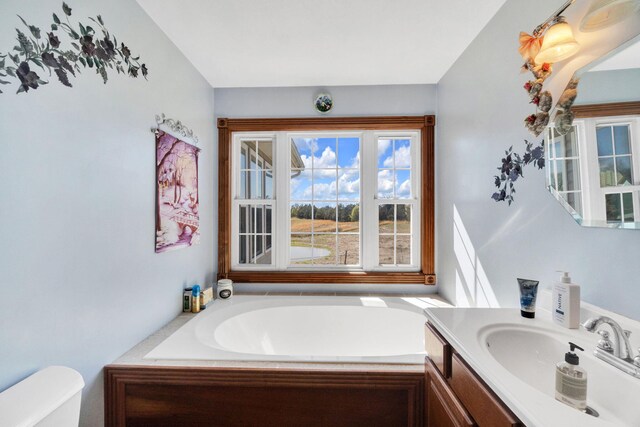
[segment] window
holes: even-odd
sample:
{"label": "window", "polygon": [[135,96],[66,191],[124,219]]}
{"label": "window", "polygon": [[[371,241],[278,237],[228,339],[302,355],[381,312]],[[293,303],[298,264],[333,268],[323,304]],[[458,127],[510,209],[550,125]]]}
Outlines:
{"label": "window", "polygon": [[582,216],[583,215],[579,149],[577,141],[577,130],[575,126],[565,135],[561,135],[553,128],[549,127],[547,158],[547,185],[565,200],[575,212]]}
{"label": "window", "polygon": [[621,224],[623,228],[628,224],[640,222],[640,158],[636,155],[640,149],[640,104],[622,111],[617,104],[593,104],[588,106],[575,106],[576,119],[572,130],[563,136],[558,134],[552,126],[548,128],[546,136],[547,176],[547,184],[555,195],[572,207],[579,216],[583,224],[606,226]]}
{"label": "window", "polygon": [[239,281],[263,282],[392,283],[434,283],[433,262],[433,116],[426,117],[283,119],[219,119],[220,165],[219,276]]}

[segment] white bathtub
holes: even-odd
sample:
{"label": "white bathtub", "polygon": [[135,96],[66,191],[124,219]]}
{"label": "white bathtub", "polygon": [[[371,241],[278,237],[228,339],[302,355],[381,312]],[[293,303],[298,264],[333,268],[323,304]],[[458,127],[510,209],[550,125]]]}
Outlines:
{"label": "white bathtub", "polygon": [[144,359],[228,360],[249,360],[295,362],[391,363],[402,364],[424,364],[424,328],[425,318],[421,311],[426,304],[424,299],[409,298],[284,296],[235,296],[229,300],[216,300],[212,305],[189,321],[145,356]]}

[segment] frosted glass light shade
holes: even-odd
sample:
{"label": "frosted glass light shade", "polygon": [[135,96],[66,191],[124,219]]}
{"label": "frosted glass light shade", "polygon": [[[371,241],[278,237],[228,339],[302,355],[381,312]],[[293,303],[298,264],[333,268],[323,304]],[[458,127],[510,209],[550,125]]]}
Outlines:
{"label": "frosted glass light shade", "polygon": [[548,28],[544,35],[543,43],[539,52],[534,61],[538,64],[558,62],[568,58],[575,54],[579,49],[579,45],[573,35],[572,30],[569,24],[561,21],[554,24]]}
{"label": "frosted glass light shade", "polygon": [[590,32],[599,30],[618,23],[630,17],[640,9],[640,0],[597,0],[592,3],[587,13],[581,22],[580,30],[584,32]]}

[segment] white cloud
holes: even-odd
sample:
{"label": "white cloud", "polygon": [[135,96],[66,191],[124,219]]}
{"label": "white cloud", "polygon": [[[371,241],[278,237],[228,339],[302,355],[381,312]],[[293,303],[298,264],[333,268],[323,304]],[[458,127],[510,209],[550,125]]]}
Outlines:
{"label": "white cloud", "polygon": [[379,139],[378,142],[378,156],[379,158],[383,156],[386,152],[391,144],[391,140],[387,139]]}
{"label": "white cloud", "polygon": [[[395,150],[395,168],[409,168],[411,165],[411,151],[409,146],[402,146]],[[383,166],[385,167],[394,168],[393,159],[394,157],[390,156],[384,159]]]}
{"label": "white cloud", "polygon": [[397,189],[397,193],[396,195],[401,198],[405,198],[410,197],[411,193],[411,184],[410,179],[408,179],[403,182],[400,185]]}
{"label": "white cloud", "polygon": [[393,193],[393,178],[392,171],[387,169],[378,171],[378,192],[385,193]]}

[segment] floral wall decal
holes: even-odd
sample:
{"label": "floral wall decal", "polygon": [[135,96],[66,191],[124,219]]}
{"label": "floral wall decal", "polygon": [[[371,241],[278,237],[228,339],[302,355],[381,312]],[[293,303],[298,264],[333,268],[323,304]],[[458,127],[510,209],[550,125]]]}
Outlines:
{"label": "floral wall decal", "polygon": [[[0,53],[0,85],[11,84],[10,78],[18,81],[19,85],[16,93],[27,92],[31,89],[37,89],[42,85],[49,84],[37,73],[47,72],[50,77],[53,73],[64,86],[72,87],[69,75],[76,78],[76,73],[80,74],[83,69],[92,68],[100,75],[105,84],[108,80],[108,70],[114,70],[119,74],[127,74],[134,79],[141,74],[146,80],[148,73],[146,65],[139,62],[140,56],[133,57],[129,48],[122,41],[119,46],[116,37],[109,33],[100,14],[95,18],[88,18],[94,23],[86,26],[79,22],[77,27],[73,26],[69,20],[73,10],[66,3],[62,3],[63,21],[53,12],[50,31],[43,31],[38,27],[28,24],[22,17],[18,16],[28,31],[28,35],[16,28],[18,44],[11,51],[4,54]],[[61,39],[64,35],[70,39],[68,46],[63,46]]]}
{"label": "floral wall decal", "polygon": [[516,191],[514,185],[518,178],[523,177],[523,169],[526,165],[533,164],[539,169],[543,169],[545,165],[544,150],[544,139],[536,146],[525,139],[526,148],[525,153],[521,156],[520,154],[513,152],[513,145],[505,152],[505,156],[501,161],[501,165],[497,168],[501,174],[494,176],[494,183],[498,190],[493,193],[492,197],[496,202],[503,201],[507,201],[510,206],[514,199],[513,195]]}

